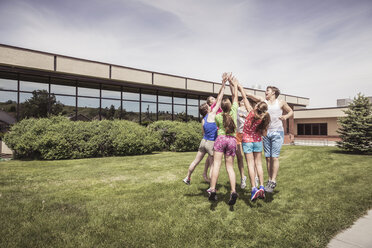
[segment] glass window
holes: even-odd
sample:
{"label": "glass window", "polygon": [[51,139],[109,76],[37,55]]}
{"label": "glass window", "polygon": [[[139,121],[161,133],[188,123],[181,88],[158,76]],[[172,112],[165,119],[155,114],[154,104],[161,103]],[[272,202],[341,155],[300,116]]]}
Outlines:
{"label": "glass window", "polygon": [[186,106],[182,105],[174,105],[174,113],[175,117],[174,119],[178,121],[186,121]]}
{"label": "glass window", "polygon": [[138,122],[139,122],[139,102],[133,101],[123,101],[123,108],[122,119]]}
{"label": "glass window", "polygon": [[305,127],[305,135],[311,135],[311,124],[306,124],[304,125]]}
{"label": "glass window", "polygon": [[134,100],[138,101],[139,99],[139,93],[127,92],[123,92],[123,100]]}
{"label": "glass window", "polygon": [[16,120],[17,97],[17,92],[8,92],[0,91],[0,109],[5,112],[6,112],[7,115],[3,116],[3,117],[0,123],[3,122],[0,126],[0,130],[1,132],[5,132],[9,130],[9,125],[14,123]]}
{"label": "glass window", "polygon": [[321,123],[320,126],[320,135],[327,135],[327,123]]}
{"label": "glass window", "polygon": [[48,115],[48,93],[44,92],[24,93],[20,93],[20,105],[19,111],[20,119],[35,117],[36,118],[47,117]]}
{"label": "glass window", "polygon": [[199,99],[187,99],[187,104],[190,105],[194,105],[198,106],[199,105],[198,102],[199,104],[198,100]]}
{"label": "glass window", "polygon": [[0,78],[0,90],[17,90],[17,80],[9,79]]}
{"label": "glass window", "polygon": [[184,98],[174,97],[174,104],[186,104],[186,99]]}
{"label": "glass window", "polygon": [[158,119],[161,120],[172,120],[172,105],[168,104],[158,104]]}
{"label": "glass window", "polygon": [[51,84],[51,93],[59,94],[76,95],[76,87],[74,86],[59,85]]}
{"label": "glass window", "polygon": [[304,124],[297,124],[297,134],[300,135],[304,135]]}
{"label": "glass window", "polygon": [[23,91],[32,92],[36,90],[44,90],[49,91],[49,86],[48,84],[32,82],[24,81],[20,81],[20,91]]}
{"label": "glass window", "polygon": [[89,88],[82,87],[78,87],[78,96],[84,96],[99,97],[100,95],[100,91],[99,89]]}
{"label": "glass window", "polygon": [[72,96],[61,96],[55,95],[57,102],[58,103],[62,104],[62,115],[70,118],[75,119],[75,111],[76,111],[75,107],[76,101],[76,97]]}
{"label": "glass window", "polygon": [[156,121],[156,103],[152,103],[142,102],[141,112],[142,110],[141,117],[142,118],[141,120],[143,124],[147,122],[151,122]]}
{"label": "glass window", "polygon": [[108,100],[102,99],[102,103],[101,116],[102,119],[120,119],[120,115],[121,107],[120,100]]}
{"label": "glass window", "polygon": [[199,109],[200,108],[192,106],[188,106],[188,120],[197,120],[195,121],[199,120],[199,111],[198,113]]}
{"label": "glass window", "polygon": [[89,120],[98,119],[99,119],[99,99],[95,98],[90,98],[78,97],[78,120],[80,115],[82,115],[82,118],[88,118]]}
{"label": "glass window", "polygon": [[158,99],[159,103],[172,103],[172,97],[170,96],[160,96],[159,94]]}
{"label": "glass window", "polygon": [[142,101],[145,101],[156,102],[156,95],[142,94],[141,97]]}
{"label": "glass window", "polygon": [[110,98],[121,99],[121,88],[120,86],[102,85],[102,97],[106,98]]}
{"label": "glass window", "polygon": [[319,135],[319,124],[312,124],[312,135]]}

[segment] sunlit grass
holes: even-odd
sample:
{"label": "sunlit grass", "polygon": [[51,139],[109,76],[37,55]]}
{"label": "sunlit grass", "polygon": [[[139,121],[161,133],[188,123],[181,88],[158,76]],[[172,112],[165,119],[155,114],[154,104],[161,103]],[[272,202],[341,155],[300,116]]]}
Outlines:
{"label": "sunlit grass", "polygon": [[[334,234],[350,225],[372,207],[372,189],[368,185],[369,178],[372,173],[372,156],[347,155],[339,153],[336,148],[310,147],[284,147],[283,149],[277,187],[273,195],[253,203],[249,201],[249,192],[240,190],[236,205],[232,209],[227,203],[230,191],[226,172],[222,167],[218,185],[218,201],[214,203],[208,201],[205,191],[209,186],[202,179],[203,164],[199,165],[193,175],[191,186],[184,185],[182,180],[186,174],[189,163],[193,160],[196,153],[175,153],[167,152],[149,155],[57,161],[14,161],[0,162],[0,247],[264,247],[325,247]],[[236,181],[241,181],[238,172]]]}

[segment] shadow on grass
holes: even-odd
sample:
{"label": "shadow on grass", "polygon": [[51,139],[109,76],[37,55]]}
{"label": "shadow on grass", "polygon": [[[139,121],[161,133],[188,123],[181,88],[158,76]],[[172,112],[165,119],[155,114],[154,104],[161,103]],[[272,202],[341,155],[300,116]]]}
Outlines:
{"label": "shadow on grass", "polygon": [[281,191],[277,190],[274,190],[273,193],[269,193],[265,192],[265,197],[264,202],[266,203],[270,203],[274,200],[274,196]]}

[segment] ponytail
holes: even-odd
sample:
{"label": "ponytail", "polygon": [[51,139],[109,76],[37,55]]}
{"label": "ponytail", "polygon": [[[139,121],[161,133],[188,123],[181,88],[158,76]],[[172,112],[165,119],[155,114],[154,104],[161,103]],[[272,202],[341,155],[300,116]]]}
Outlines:
{"label": "ponytail", "polygon": [[262,120],[260,124],[257,126],[256,131],[258,131],[262,136],[266,136],[267,135],[267,131],[270,121],[270,116],[268,112],[265,112],[261,120]]}
{"label": "ponytail", "polygon": [[222,115],[223,117],[223,126],[227,135],[230,134],[234,134],[236,129],[236,126],[234,121],[231,115],[229,114],[231,109],[231,103],[229,99],[227,98],[225,98],[222,100],[221,107],[223,111]]}

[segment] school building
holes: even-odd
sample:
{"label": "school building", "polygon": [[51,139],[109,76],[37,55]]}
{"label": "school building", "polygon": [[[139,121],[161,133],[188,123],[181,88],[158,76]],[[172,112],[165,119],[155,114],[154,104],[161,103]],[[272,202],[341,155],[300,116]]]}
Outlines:
{"label": "school building", "polygon": [[[47,99],[44,108],[39,112],[52,113],[58,108],[59,113],[73,120],[83,120],[122,119],[134,121],[144,125],[159,120],[178,120],[183,121],[200,120],[199,105],[205,101],[208,96],[212,95],[216,96],[221,86],[221,83],[139,69],[45,52],[0,44],[0,124],[3,131],[14,122],[30,116],[30,108],[28,103],[36,98]],[[285,131],[285,142],[289,143],[295,139],[336,139],[338,135],[334,132],[337,128],[336,119],[341,114],[333,109],[325,110],[304,110],[309,103],[309,98],[285,94],[281,94],[279,99],[284,99],[295,112],[294,119],[293,117],[283,123]],[[246,88],[246,92],[265,97],[265,90]],[[230,96],[230,91],[227,86],[225,94]]]}

